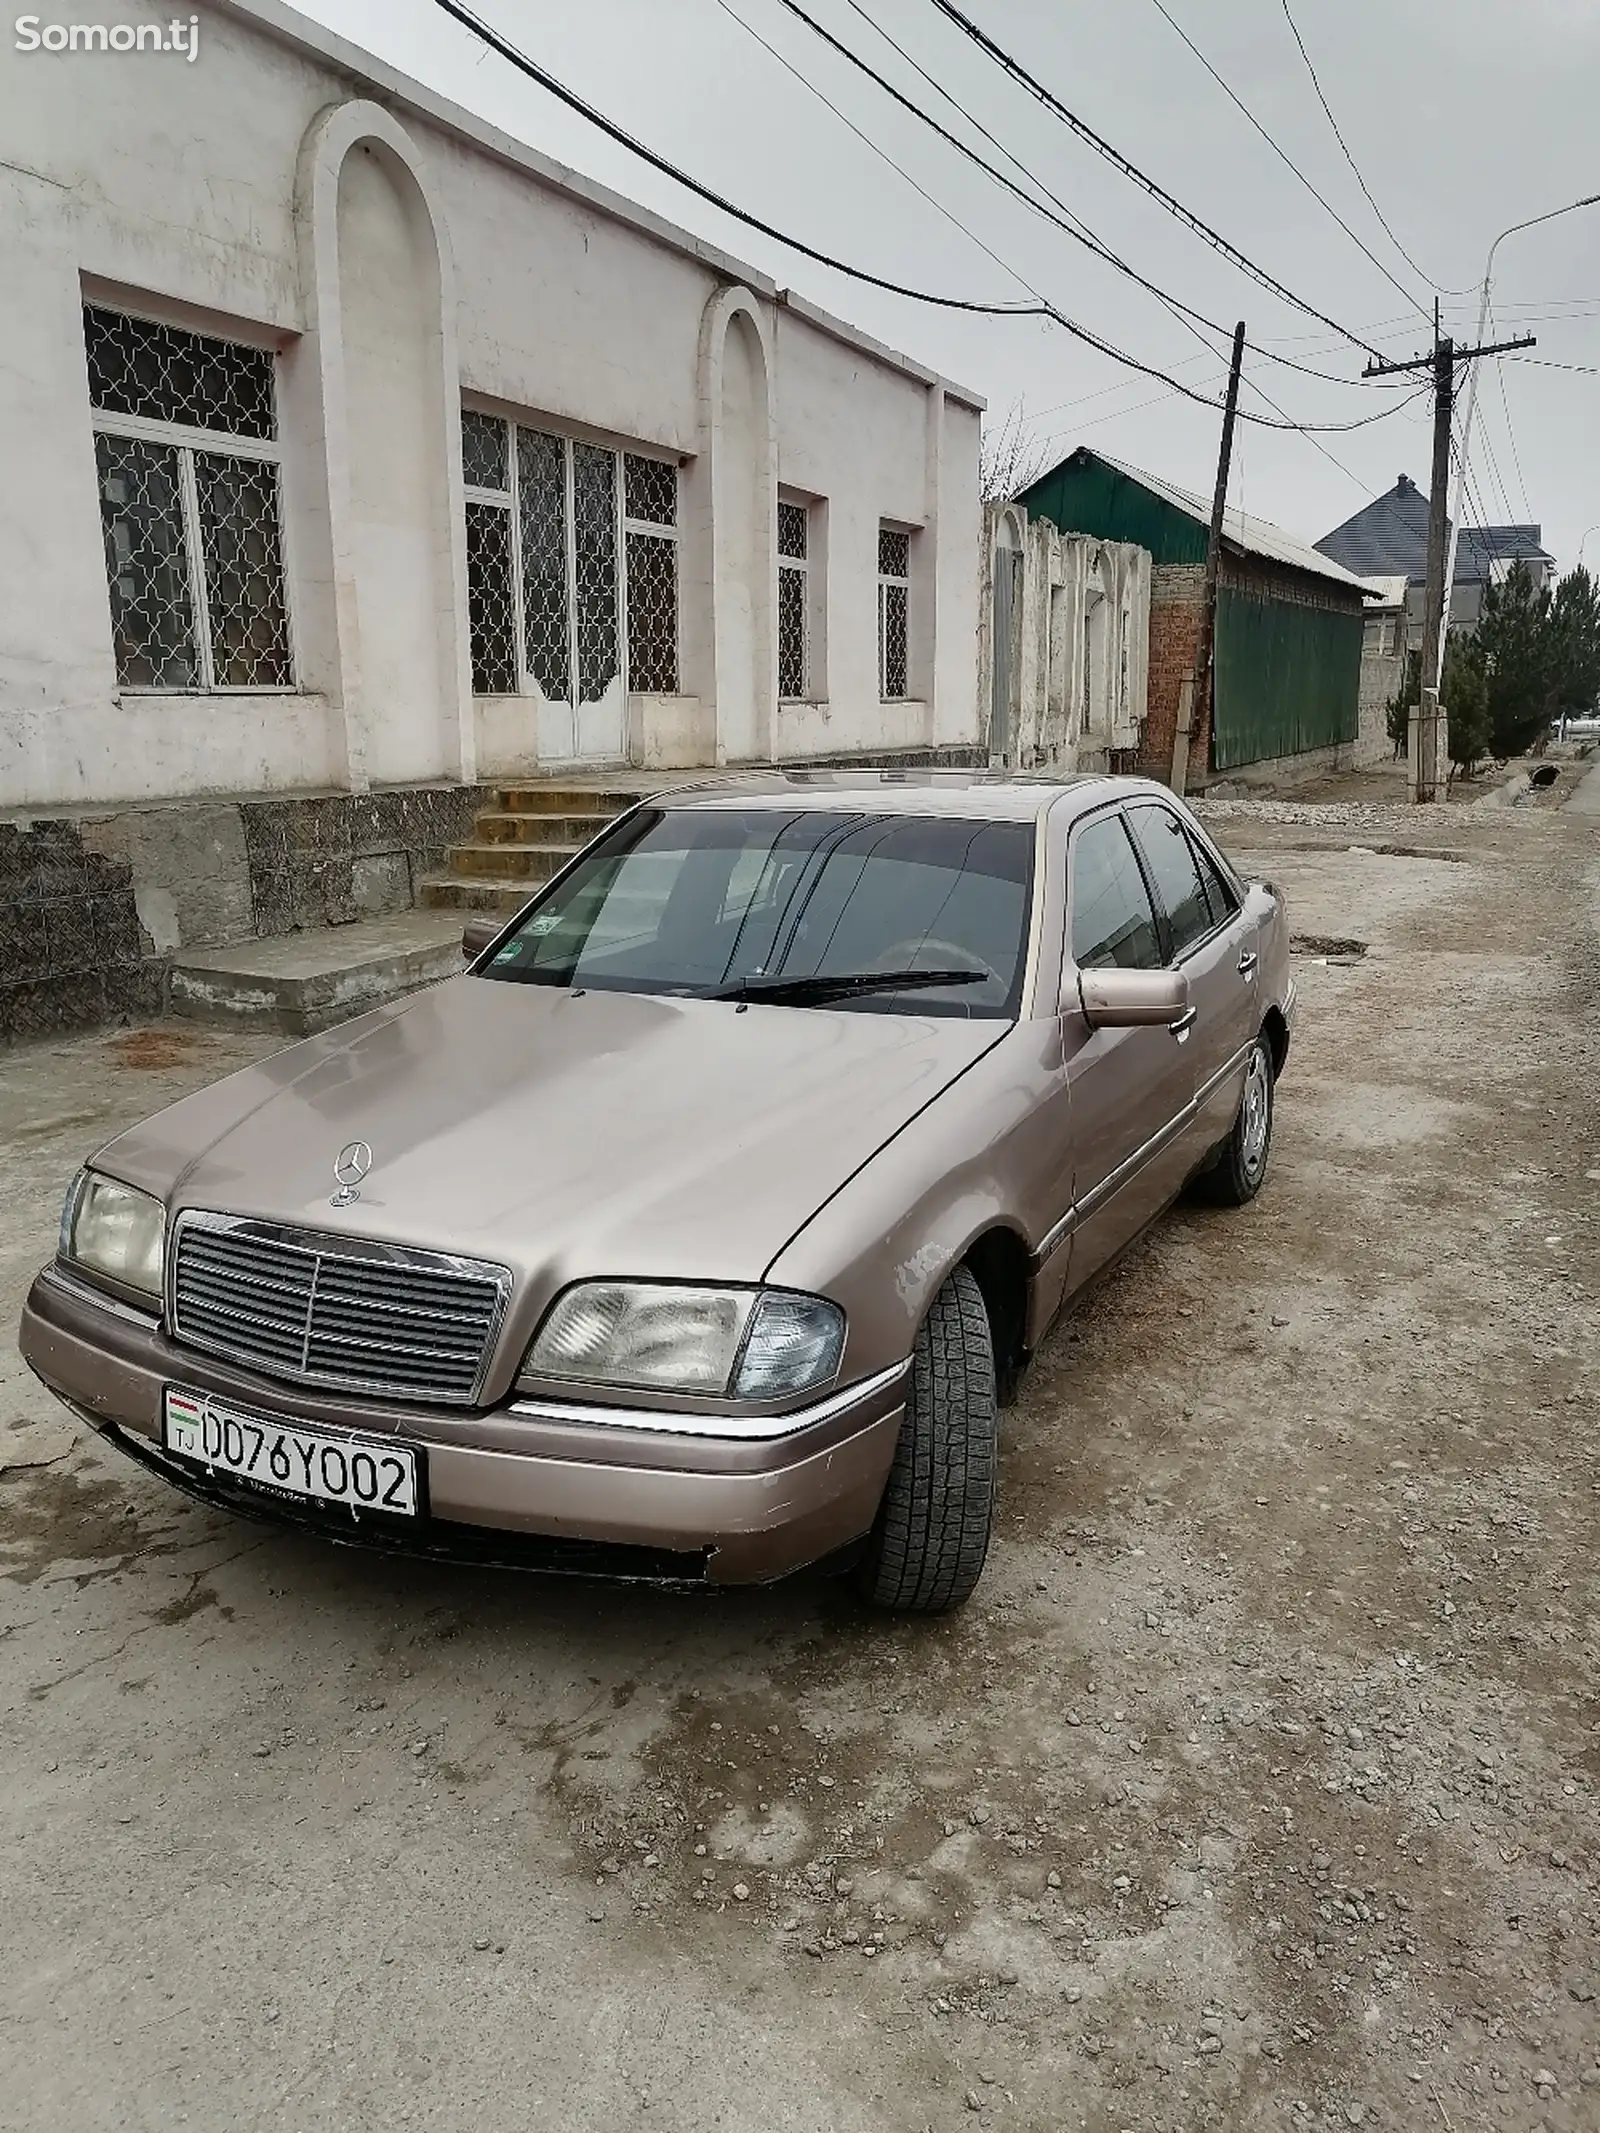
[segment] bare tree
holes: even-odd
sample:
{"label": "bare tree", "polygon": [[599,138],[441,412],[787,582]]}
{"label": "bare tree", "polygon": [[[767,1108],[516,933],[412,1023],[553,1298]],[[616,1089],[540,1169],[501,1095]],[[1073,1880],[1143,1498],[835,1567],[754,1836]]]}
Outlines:
{"label": "bare tree", "polygon": [[1000,423],[985,425],[980,448],[980,495],[985,503],[1011,501],[1046,471],[1049,463],[1046,447],[1028,431],[1021,403],[1015,403]]}

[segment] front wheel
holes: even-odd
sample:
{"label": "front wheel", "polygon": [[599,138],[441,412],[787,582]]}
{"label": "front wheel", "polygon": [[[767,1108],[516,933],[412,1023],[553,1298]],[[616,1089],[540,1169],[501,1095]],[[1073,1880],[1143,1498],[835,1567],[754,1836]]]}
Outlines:
{"label": "front wheel", "polygon": [[1243,1094],[1233,1127],[1214,1164],[1196,1181],[1201,1195],[1217,1205],[1242,1207],[1257,1195],[1265,1179],[1271,1147],[1274,1097],[1274,1070],[1267,1038],[1258,1036],[1248,1057]]}
{"label": "front wheel", "polygon": [[856,1577],[859,1592],[874,1605],[899,1611],[940,1612],[965,1602],[976,1586],[987,1556],[993,1517],[997,1455],[997,1385],[991,1330],[983,1297],[971,1272],[960,1266],[940,1290],[916,1339],[906,1411],[882,1504]]}

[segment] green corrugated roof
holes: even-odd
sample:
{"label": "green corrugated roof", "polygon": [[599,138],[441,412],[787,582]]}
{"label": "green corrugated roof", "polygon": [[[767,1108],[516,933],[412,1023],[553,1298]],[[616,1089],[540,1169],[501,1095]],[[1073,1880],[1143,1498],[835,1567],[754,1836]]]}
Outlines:
{"label": "green corrugated roof", "polygon": [[[1130,541],[1148,549],[1155,564],[1203,564],[1209,536],[1210,508],[1203,500],[1156,476],[1082,446],[1024,491],[1020,500],[1030,513],[1048,518],[1063,531],[1081,531],[1102,539]],[[1224,545],[1236,551],[1266,558],[1363,591],[1362,581],[1317,551],[1265,521],[1231,508],[1224,516]]]}

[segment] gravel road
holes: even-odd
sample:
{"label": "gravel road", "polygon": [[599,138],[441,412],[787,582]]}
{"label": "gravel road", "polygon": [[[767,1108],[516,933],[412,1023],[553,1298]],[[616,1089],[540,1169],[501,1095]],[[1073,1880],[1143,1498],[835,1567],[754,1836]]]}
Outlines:
{"label": "gravel road", "polygon": [[[968,2127],[1155,2133],[1366,2126],[1443,2133],[1600,2127],[1596,1492],[1600,1373],[1600,855],[1593,822],[1561,811],[1260,808],[1235,803],[1214,824],[1233,853],[1289,890],[1305,1004],[1267,1191],[1243,1214],[1178,1208],[1049,1342],[1006,1425],[999,1541],[975,1603],[939,1622],[869,1619],[818,1579],[755,1595],[687,1599],[374,1561],[208,1513],[84,1439],[14,1358],[0,1363],[0,2122],[38,2133],[434,2128],[441,2133],[919,2133]],[[119,1125],[265,1049],[259,1041],[164,1027],[22,1050],[0,1060],[1,1296],[14,1314],[76,1160]]]}

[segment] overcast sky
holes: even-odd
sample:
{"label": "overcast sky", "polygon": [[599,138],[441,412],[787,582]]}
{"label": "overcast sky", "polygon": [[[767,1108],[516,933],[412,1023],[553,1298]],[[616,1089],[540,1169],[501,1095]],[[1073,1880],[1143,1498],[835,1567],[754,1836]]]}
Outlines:
{"label": "overcast sky", "polygon": [[[1487,248],[1499,230],[1600,189],[1600,7],[1592,0],[1288,0],[1355,163],[1418,273],[1385,234],[1319,105],[1280,0],[1164,0],[1165,7],[1294,165],[1287,168],[1149,0],[964,0],[965,10],[1084,120],[1298,296],[1391,356],[1423,349],[1436,287],[1460,339],[1471,333]],[[1219,392],[1226,366],[1155,300],[1006,194],[769,0],[476,0],[480,13],[559,78],[673,162],[774,225],[870,271],[940,292],[1008,303],[1036,293],[1126,351],[1201,390]],[[923,0],[803,0],[806,10],[991,158],[996,155],[877,32],[887,34],[1120,256],[1197,311],[1334,377],[1326,381],[1253,357],[1246,372],[1298,423],[1352,422],[1392,404],[1383,422],[1317,439],[1243,426],[1229,501],[1315,540],[1406,472],[1427,487],[1431,425],[1427,401],[1357,383],[1364,353],[1249,280],[1074,137]],[[1053,460],[1082,440],[1209,496],[1220,418],[1040,321],[968,318],[880,293],[806,260],[704,205],[561,106],[427,0],[301,0],[308,13],[544,152],[626,193],[985,395],[995,420],[1017,405]],[[1495,261],[1494,302],[1499,333],[1536,331],[1541,362],[1591,366],[1595,375],[1515,361],[1483,364],[1471,476],[1488,520],[1538,521],[1565,569],[1600,514],[1600,206],[1508,238]],[[1317,186],[1381,264],[1368,258],[1293,173]],[[1247,388],[1244,406],[1274,412]],[[1600,529],[1585,558],[1600,564]]]}

